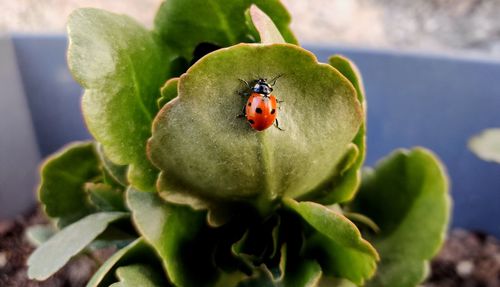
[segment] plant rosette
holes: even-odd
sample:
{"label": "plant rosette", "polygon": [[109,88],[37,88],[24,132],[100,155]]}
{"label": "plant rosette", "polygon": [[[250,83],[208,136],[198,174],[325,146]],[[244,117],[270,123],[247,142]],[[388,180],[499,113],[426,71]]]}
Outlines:
{"label": "plant rosette", "polygon": [[[443,241],[450,209],[446,174],[439,161],[433,154],[421,148],[397,151],[361,177],[361,169],[365,155],[365,108],[364,91],[358,69],[345,57],[332,56],[328,63],[319,63],[312,53],[298,46],[288,27],[289,17],[279,1],[211,1],[210,6],[197,0],[170,0],[163,3],[156,17],[154,31],[148,31],[128,17],[94,9],[84,9],[74,12],[69,21],[69,66],[75,78],[85,89],[82,101],[84,119],[97,143],[76,143],[50,158],[43,166],[39,196],[45,211],[61,229],[48,239],[45,230],[32,232],[41,244],[28,261],[30,278],[45,280],[73,257],[104,247],[118,249],[89,280],[88,286],[255,286],[415,286],[425,278],[429,259],[436,253]],[[280,107],[274,111],[282,129],[270,127],[262,131],[254,130],[245,117],[239,117],[251,91],[244,82],[254,85],[259,78],[268,79]],[[256,94],[265,103],[271,95]]]}

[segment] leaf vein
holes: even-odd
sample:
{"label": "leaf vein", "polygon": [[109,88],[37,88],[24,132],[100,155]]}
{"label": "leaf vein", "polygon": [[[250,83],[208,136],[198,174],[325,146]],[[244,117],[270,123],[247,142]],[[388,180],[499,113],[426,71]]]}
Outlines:
{"label": "leaf vein", "polygon": [[144,113],[147,119],[151,122],[153,119],[153,117],[149,111],[146,107],[141,97],[140,88],[139,82],[137,78],[137,75],[134,64],[129,54],[125,53],[125,59],[129,62],[131,69],[130,75],[131,75],[133,86],[133,94],[137,101],[138,101],[140,110]]}

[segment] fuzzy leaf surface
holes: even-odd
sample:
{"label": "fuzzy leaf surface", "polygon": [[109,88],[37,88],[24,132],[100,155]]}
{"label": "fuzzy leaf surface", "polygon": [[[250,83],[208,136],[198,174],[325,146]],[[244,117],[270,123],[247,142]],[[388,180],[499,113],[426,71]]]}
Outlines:
{"label": "fuzzy leaf surface", "polygon": [[446,173],[438,158],[430,152],[422,148],[416,148],[411,150],[401,150],[395,152],[377,164],[375,169],[367,171],[363,179],[362,186],[352,206],[354,210],[371,218],[380,227],[380,232],[374,235],[366,235],[380,253],[381,259],[376,276],[366,286],[416,286],[426,278],[429,267],[428,262],[438,251],[444,240],[449,220],[451,204],[448,192],[448,181]]}
{"label": "fuzzy leaf surface", "polygon": [[[298,197],[320,186],[338,172],[338,164],[357,132],[362,121],[362,111],[354,89],[350,82],[330,65],[320,64],[310,52],[289,44],[241,44],[213,52],[196,63],[179,79],[178,96],[162,108],[153,123],[153,134],[148,144],[148,154],[153,163],[162,171],[157,185],[162,197],[172,200],[179,195],[197,197],[212,200],[252,200],[265,202],[280,196]],[[236,118],[247,101],[236,93],[243,88],[238,78],[254,81],[256,75],[269,78],[284,74],[277,82],[273,93],[276,97],[285,101],[278,112],[278,118],[285,131],[281,131],[273,127],[261,132],[254,131],[244,118]]]}
{"label": "fuzzy leaf surface", "polygon": [[157,111],[156,101],[160,96],[160,88],[169,75],[169,59],[164,48],[155,41],[154,35],[129,17],[91,8],[78,9],[70,15],[68,26],[69,41],[68,56],[68,63],[73,76],[85,89],[82,101],[82,107],[85,120],[90,132],[103,146],[106,154],[113,163],[120,165],[129,165],[128,178],[131,184],[148,191],[153,185],[158,173],[147,159],[145,151],[146,140],[150,135],[151,123]]}

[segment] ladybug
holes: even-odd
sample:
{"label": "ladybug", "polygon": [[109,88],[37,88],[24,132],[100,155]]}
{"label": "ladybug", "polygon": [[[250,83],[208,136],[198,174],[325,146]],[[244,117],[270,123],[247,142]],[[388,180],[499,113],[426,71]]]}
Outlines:
{"label": "ladybug", "polygon": [[280,126],[277,118],[278,104],[282,102],[272,95],[273,87],[276,81],[282,75],[279,75],[269,82],[264,78],[259,78],[255,83],[253,87],[250,86],[248,82],[240,79],[247,87],[250,91],[250,93],[239,93],[245,96],[249,96],[245,106],[243,108],[243,113],[240,117],[245,117],[252,128],[258,131],[262,131],[274,124],[279,130],[283,130]]}

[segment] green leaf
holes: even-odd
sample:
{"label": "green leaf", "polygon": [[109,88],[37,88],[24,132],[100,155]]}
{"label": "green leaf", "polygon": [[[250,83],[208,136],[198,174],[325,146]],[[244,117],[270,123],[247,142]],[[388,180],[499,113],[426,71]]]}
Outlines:
{"label": "green leaf", "polygon": [[89,195],[89,199],[96,208],[101,211],[127,211],[124,201],[124,195],[123,191],[116,189],[109,185],[100,183],[87,183],[86,186]]}
{"label": "green leaf", "polygon": [[341,278],[345,278],[359,285],[363,284],[364,280],[370,277],[374,274],[378,257],[377,251],[371,246],[369,242],[363,239],[359,231],[354,224],[341,214],[319,204],[311,202],[298,202],[290,198],[286,198],[282,201],[286,207],[300,215],[304,221],[314,229],[314,233],[306,239],[307,250],[317,257],[325,275],[333,276]]}
{"label": "green leaf", "polygon": [[282,43],[286,43],[279,31],[270,18],[261,10],[255,5],[251,5],[250,9],[250,13],[253,23],[260,35],[261,43],[265,44]]}
{"label": "green leaf", "polygon": [[26,230],[26,237],[31,244],[36,247],[40,246],[42,244],[52,237],[55,233],[56,231],[54,227],[50,225],[32,225],[34,226],[29,226]]}
{"label": "green leaf", "polygon": [[178,286],[208,286],[217,280],[218,273],[212,261],[211,236],[202,234],[206,216],[204,212],[195,212],[190,208],[166,203],[155,193],[137,191],[131,188],[127,192],[127,201],[132,213],[133,220],[138,230],[144,237],[146,241],[152,245],[161,258],[164,266],[172,283]]}
{"label": "green leaf", "polygon": [[370,218],[362,214],[351,212],[349,212],[343,211],[344,216],[345,216],[351,221],[360,223],[368,227],[374,232],[376,233],[380,232],[380,229],[376,223]]}
{"label": "green leaf", "polygon": [[256,267],[254,270],[254,274],[250,277],[246,278],[240,282],[237,286],[240,287],[271,287],[282,286],[280,285],[274,284],[271,272],[264,266],[262,265],[263,266]]}
{"label": "green leaf", "polygon": [[233,245],[232,249],[237,256],[243,254],[252,256],[255,261],[260,262],[270,259],[279,253],[278,238],[278,233],[280,222],[280,218],[277,216],[271,216],[264,221],[248,226],[248,227],[243,237]]}
{"label": "green leaf", "polygon": [[141,264],[136,264],[132,265],[120,267],[116,270],[117,276],[121,282],[116,286],[125,287],[162,287],[170,285],[165,279],[158,271],[151,267],[147,265]]}
{"label": "green leaf", "polygon": [[128,177],[131,184],[145,190],[151,189],[158,173],[147,159],[145,152],[145,142],[150,135],[151,123],[157,111],[156,101],[160,96],[160,88],[169,75],[169,59],[164,48],[155,41],[154,35],[129,17],[95,9],[78,9],[70,15],[68,27],[69,40],[68,63],[73,76],[85,89],[82,101],[82,109],[86,123],[91,133],[103,146],[106,154],[112,162],[118,165],[130,165]]}
{"label": "green leaf", "polygon": [[287,263],[287,267],[285,271],[284,283],[283,286],[290,287],[302,287],[317,286],[318,283],[322,275],[321,267],[316,261],[303,258],[291,263]]}
{"label": "green leaf", "polygon": [[[153,125],[153,134],[148,144],[149,157],[162,172],[158,184],[162,197],[175,202],[190,202],[179,200],[182,196],[217,201],[254,201],[258,205],[265,205],[280,196],[298,197],[320,186],[338,172],[337,165],[348,149],[349,144],[357,133],[362,120],[362,112],[353,87],[338,71],[326,64],[319,64],[311,53],[296,46],[287,44],[262,45],[258,44],[242,44],[214,52],[206,56],[191,67],[179,80],[178,97],[166,104],[157,116]],[[278,118],[285,131],[281,131],[273,127],[261,132],[254,131],[244,119],[236,118],[247,101],[235,93],[243,88],[237,78],[253,80],[256,74],[270,78],[282,74],[274,89],[276,97],[285,101],[278,113]]]}
{"label": "green leaf", "polygon": [[103,213],[92,214],[68,226],[56,234],[34,251],[28,259],[28,276],[30,279],[45,280],[61,268],[74,256],[80,252],[95,239],[98,235],[102,233],[111,222],[127,217],[128,213],[116,212]]}
{"label": "green leaf", "polygon": [[361,75],[359,70],[357,66],[347,58],[340,55],[335,55],[329,58],[329,64],[335,68],[351,82],[355,88],[357,93],[358,99],[362,104],[364,108],[366,104],[364,96],[365,91]]}
{"label": "green leaf", "polygon": [[[288,257],[287,252],[287,247],[286,243],[282,245],[281,246],[279,253],[275,254],[275,258],[279,259],[278,264],[278,266],[274,268],[276,272],[273,272],[273,278],[275,282],[281,282],[284,280],[286,269],[286,265]],[[278,240],[277,236],[277,232],[272,234],[276,237],[276,241]]]}
{"label": "green leaf", "polygon": [[484,130],[481,134],[477,135],[470,139],[469,144],[469,148],[480,158],[486,161],[490,161],[500,163],[500,128],[492,128]]}
{"label": "green leaf", "polygon": [[160,109],[166,104],[176,97],[177,97],[177,90],[179,79],[180,78],[170,78],[165,84],[162,88],[161,91],[161,98],[158,99],[157,104]]}
{"label": "green leaf", "polygon": [[356,90],[357,98],[362,105],[364,117],[362,125],[360,126],[357,134],[353,141],[356,150],[350,150],[345,156],[355,162],[348,162],[348,165],[343,165],[343,171],[332,178],[331,182],[324,192],[323,197],[318,200],[320,203],[328,205],[335,203],[348,201],[352,199],[359,188],[361,180],[361,168],[365,159],[366,149],[366,105],[364,97],[364,89],[361,76],[357,67],[349,59],[336,55],[329,58],[329,64],[335,68],[352,83]]}
{"label": "green leaf", "polygon": [[236,1],[214,0],[194,0],[190,1],[180,0],[169,0],[163,2],[155,18],[155,30],[165,44],[177,54],[188,60],[192,60],[194,51],[199,44],[208,43],[221,47],[228,47],[243,42],[258,42],[258,34],[247,22],[245,15],[251,4],[255,4],[267,14],[272,20],[288,43],[298,43],[288,26],[290,22],[290,16],[279,0],[248,0]]}
{"label": "green leaf", "polygon": [[357,285],[349,281],[350,280],[336,278],[332,277],[324,277],[326,276],[322,277],[317,286],[322,287],[356,287]]}
{"label": "green leaf", "polygon": [[41,182],[38,193],[41,202],[47,215],[53,218],[59,218],[59,226],[64,226],[75,221],[92,212],[93,208],[88,199],[85,190],[85,182],[92,181],[101,175],[98,160],[93,143],[89,142],[78,142],[69,145],[47,159],[41,168]]}
{"label": "green leaf", "polygon": [[149,245],[146,244],[142,237],[134,241],[125,247],[119,250],[110,257],[106,261],[94,274],[87,284],[86,287],[97,287],[108,286],[115,281],[114,272],[118,267],[133,264],[144,262],[150,264],[156,259],[156,255]]}
{"label": "green leaf", "polygon": [[368,237],[380,253],[381,259],[377,274],[373,280],[368,282],[368,286],[415,286],[424,280],[428,269],[428,262],[438,251],[444,240],[449,218],[451,205],[448,190],[448,182],[446,173],[442,165],[435,155],[422,148],[416,148],[412,150],[402,150],[395,152],[378,164],[375,169],[367,172],[363,179],[363,183],[358,195],[352,205],[354,211],[364,214],[374,220],[380,228],[380,233]]}
{"label": "green leaf", "polygon": [[128,166],[124,165],[118,165],[114,163],[105,155],[102,144],[97,143],[97,153],[102,164],[105,170],[104,170],[112,179],[113,180],[122,186],[128,186],[127,174]]}

